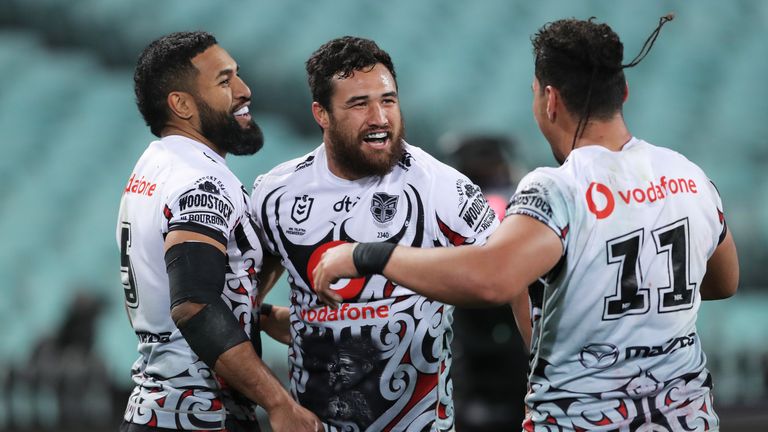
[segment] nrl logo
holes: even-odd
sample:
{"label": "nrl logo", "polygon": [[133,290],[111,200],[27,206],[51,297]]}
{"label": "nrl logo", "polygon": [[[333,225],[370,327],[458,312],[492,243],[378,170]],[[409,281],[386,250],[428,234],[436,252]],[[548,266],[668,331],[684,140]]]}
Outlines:
{"label": "nrl logo", "polygon": [[382,192],[378,192],[373,194],[371,205],[371,212],[376,222],[383,224],[390,222],[394,217],[397,211],[397,205],[399,196],[395,195],[390,195]]}
{"label": "nrl logo", "polygon": [[300,197],[295,197],[291,213],[291,218],[296,224],[300,224],[307,220],[310,214],[314,200],[314,198],[308,196],[308,195],[304,195]]}

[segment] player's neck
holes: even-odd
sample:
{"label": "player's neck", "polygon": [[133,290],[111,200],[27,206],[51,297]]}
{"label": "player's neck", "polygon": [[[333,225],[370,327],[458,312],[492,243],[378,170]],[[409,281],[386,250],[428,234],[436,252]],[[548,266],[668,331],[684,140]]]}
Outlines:
{"label": "player's neck", "polygon": [[165,137],[171,135],[176,135],[183,136],[206,145],[223,158],[226,156],[226,152],[222,151],[201,133],[193,128],[169,124],[161,131],[161,137]]}
{"label": "player's neck", "polygon": [[[590,145],[600,145],[612,151],[619,151],[632,137],[621,116],[617,116],[607,121],[590,121],[581,137],[577,139],[575,148],[578,148]],[[571,140],[573,136],[573,132],[571,132]]]}

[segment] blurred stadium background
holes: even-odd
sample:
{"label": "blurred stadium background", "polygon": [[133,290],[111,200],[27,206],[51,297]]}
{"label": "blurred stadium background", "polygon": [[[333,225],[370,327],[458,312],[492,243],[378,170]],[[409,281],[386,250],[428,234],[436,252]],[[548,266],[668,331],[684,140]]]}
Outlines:
{"label": "blurred stadium background", "polygon": [[[639,67],[627,71],[631,95],[624,112],[631,131],[646,140],[678,150],[703,167],[719,187],[742,260],[742,285],[736,298],[703,305],[698,325],[715,379],[716,399],[725,431],[768,430],[768,275],[768,175],[768,88],[764,85],[768,70],[768,2],[759,0],[555,1],[486,0],[475,2],[453,0],[327,1],[68,0],[0,0],[0,8],[0,253],[0,430],[115,430],[124,407],[136,342],[124,313],[114,229],[120,195],[134,162],[152,138],[134,106],[131,73],[139,52],[151,40],[170,31],[201,29],[212,32],[241,65],[241,74],[253,91],[252,114],[265,130],[267,145],[256,157],[230,158],[228,163],[248,188],[255,177],[281,161],[309,152],[321,139],[310,113],[310,98],[304,74],[304,61],[320,44],[333,37],[350,34],[372,38],[393,55],[410,142],[443,157],[439,141],[448,134],[495,133],[517,137],[516,162],[531,167],[554,163],[530,113],[532,60],[529,38],[543,23],[563,17],[595,18],[613,25],[625,43],[625,59],[633,57],[662,14],[675,10],[677,19],[664,29],[654,49]],[[286,378],[285,348],[267,342],[265,357],[281,377]],[[274,304],[288,304],[287,286],[283,281],[268,297]]]}

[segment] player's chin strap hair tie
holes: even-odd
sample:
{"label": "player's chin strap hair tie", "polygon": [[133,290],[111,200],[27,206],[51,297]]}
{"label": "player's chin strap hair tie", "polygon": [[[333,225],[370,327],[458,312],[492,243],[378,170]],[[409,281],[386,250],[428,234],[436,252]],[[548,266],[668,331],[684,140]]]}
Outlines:
{"label": "player's chin strap hair tie", "polygon": [[[666,23],[673,20],[675,16],[672,11],[666,15],[659,18],[659,22],[657,26],[644,43],[640,51],[633,60],[626,64],[620,65],[620,70],[633,67],[639,64],[647,55],[650,51],[659,35],[662,28]],[[593,67],[583,111],[582,115],[579,119],[573,138],[571,152],[575,149],[577,139],[581,137],[585,131],[590,114],[590,107],[592,91],[595,78],[599,66],[595,64]]]}
{"label": "player's chin strap hair tie", "polygon": [[364,276],[375,274],[382,274],[384,269],[397,245],[396,243],[380,242],[370,242],[368,243],[360,243],[354,248],[353,255],[353,261],[358,273]]}
{"label": "player's chin strap hair tie", "polygon": [[225,283],[226,255],[213,245],[200,242],[184,242],[170,247],[165,254],[166,269],[168,274],[172,308],[184,302],[189,302],[205,305],[202,309],[187,320],[176,323],[178,328],[192,350],[212,369],[220,355],[236,345],[249,340],[239,321],[221,297]]}

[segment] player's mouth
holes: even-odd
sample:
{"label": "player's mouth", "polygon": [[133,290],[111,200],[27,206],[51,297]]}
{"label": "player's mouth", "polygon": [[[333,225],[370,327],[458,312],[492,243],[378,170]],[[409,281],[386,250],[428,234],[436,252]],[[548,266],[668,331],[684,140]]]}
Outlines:
{"label": "player's mouth", "polygon": [[375,148],[382,148],[386,147],[389,142],[391,137],[391,133],[387,131],[377,131],[368,133],[363,136],[363,141],[367,144]]}
{"label": "player's mouth", "polygon": [[233,113],[236,119],[242,123],[246,123],[250,121],[251,117],[249,110],[249,106],[246,104],[241,107],[235,111]]}

